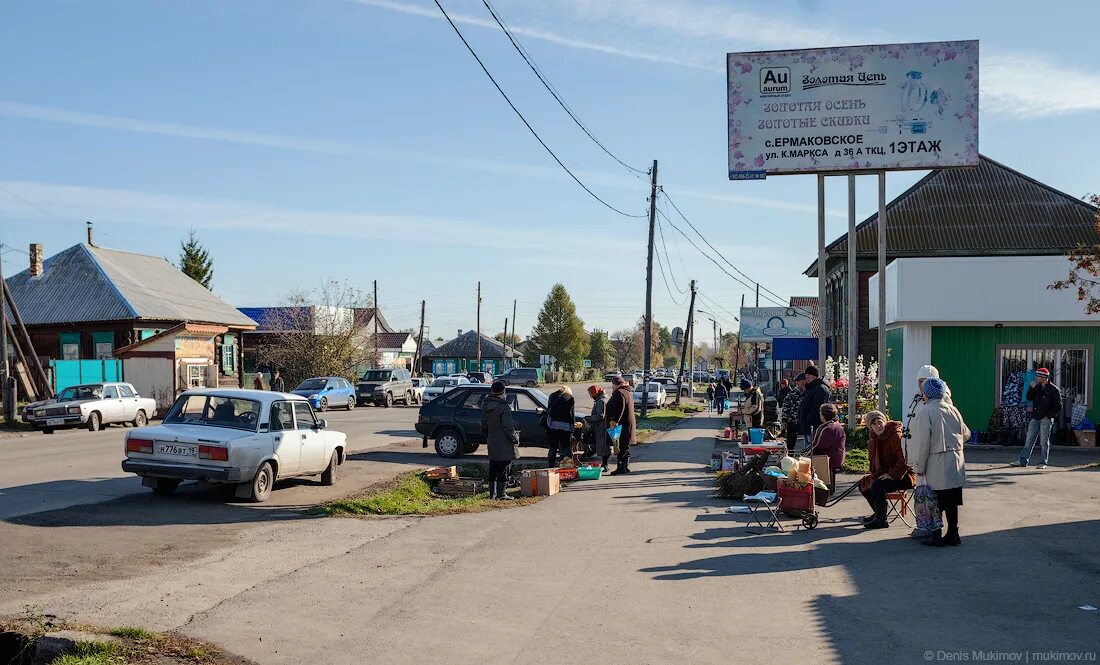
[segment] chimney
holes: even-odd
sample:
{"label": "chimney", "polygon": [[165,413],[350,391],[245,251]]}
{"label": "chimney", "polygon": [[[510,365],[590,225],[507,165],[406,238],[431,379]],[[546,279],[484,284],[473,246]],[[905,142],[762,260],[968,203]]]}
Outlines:
{"label": "chimney", "polygon": [[31,277],[36,277],[41,275],[43,271],[43,246],[39,243],[31,243],[29,246],[29,271]]}
{"label": "chimney", "polygon": [[463,332],[463,330],[462,329],[458,329],[457,332],[457,336],[462,336]]}
{"label": "chimney", "polygon": [[90,220],[86,222],[87,228],[87,245],[94,247],[93,236],[93,224]]}

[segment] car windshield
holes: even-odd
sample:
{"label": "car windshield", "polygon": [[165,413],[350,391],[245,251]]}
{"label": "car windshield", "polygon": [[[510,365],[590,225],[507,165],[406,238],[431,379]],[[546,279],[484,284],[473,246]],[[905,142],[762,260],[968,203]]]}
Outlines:
{"label": "car windshield", "polygon": [[529,388],[528,391],[530,395],[536,399],[540,404],[540,406],[546,406],[549,402],[549,396],[540,390],[536,388]]}
{"label": "car windshield", "polygon": [[391,372],[382,370],[372,370],[364,373],[361,380],[364,381],[386,381],[390,380]]}
{"label": "car windshield", "polygon": [[435,380],[432,384],[433,387],[444,387],[453,386],[457,385],[457,379],[449,378],[441,378]]}
{"label": "car windshield", "polygon": [[186,424],[233,428],[256,432],[260,418],[260,403],[253,400],[196,394],[192,395],[185,394],[179,397],[163,420],[164,424]]}
{"label": "car windshield", "polygon": [[72,386],[63,390],[57,397],[57,401],[61,402],[86,400],[95,399],[100,399],[102,395],[103,385],[81,385],[79,386]]}
{"label": "car windshield", "polygon": [[313,378],[303,381],[295,390],[308,391],[321,390],[326,386],[327,380],[323,378]]}

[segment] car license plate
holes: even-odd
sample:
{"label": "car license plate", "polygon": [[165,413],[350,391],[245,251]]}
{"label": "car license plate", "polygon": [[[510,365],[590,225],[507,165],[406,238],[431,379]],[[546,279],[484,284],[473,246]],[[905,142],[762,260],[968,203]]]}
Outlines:
{"label": "car license plate", "polygon": [[161,454],[177,456],[194,456],[196,453],[196,447],[192,445],[181,445],[162,443],[157,443],[157,453]]}
{"label": "car license plate", "polygon": [[46,420],[46,426],[61,426],[65,424],[65,420],[61,418],[52,418]]}

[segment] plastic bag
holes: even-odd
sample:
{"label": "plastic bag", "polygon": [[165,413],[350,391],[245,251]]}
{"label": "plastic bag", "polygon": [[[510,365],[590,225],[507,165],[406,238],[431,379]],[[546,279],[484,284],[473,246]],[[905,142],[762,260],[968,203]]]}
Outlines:
{"label": "plastic bag", "polygon": [[916,487],[913,496],[913,502],[916,519],[916,528],[927,531],[939,531],[943,526],[937,499],[935,491],[922,480]]}
{"label": "plastic bag", "polygon": [[1092,430],[1097,429],[1095,425],[1088,417],[1084,417],[1078,424],[1074,426],[1074,429],[1079,430]]}
{"label": "plastic bag", "polygon": [[622,433],[622,425],[620,424],[612,428],[608,428],[607,433],[611,440],[614,444],[618,444],[620,438]]}
{"label": "plastic bag", "polygon": [[794,467],[797,465],[797,461],[793,457],[785,456],[780,459],[780,466],[781,470],[785,473],[789,473],[792,467]]}

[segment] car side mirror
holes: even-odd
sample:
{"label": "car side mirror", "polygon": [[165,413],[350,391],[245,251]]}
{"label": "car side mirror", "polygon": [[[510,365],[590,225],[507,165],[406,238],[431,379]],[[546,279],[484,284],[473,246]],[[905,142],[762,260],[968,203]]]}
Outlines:
{"label": "car side mirror", "polygon": [[324,419],[318,419],[316,422],[316,429],[323,429],[327,428],[327,421]]}
{"label": "car side mirror", "polygon": [[536,407],[535,412],[540,415],[545,412],[545,409],[541,407]]}

